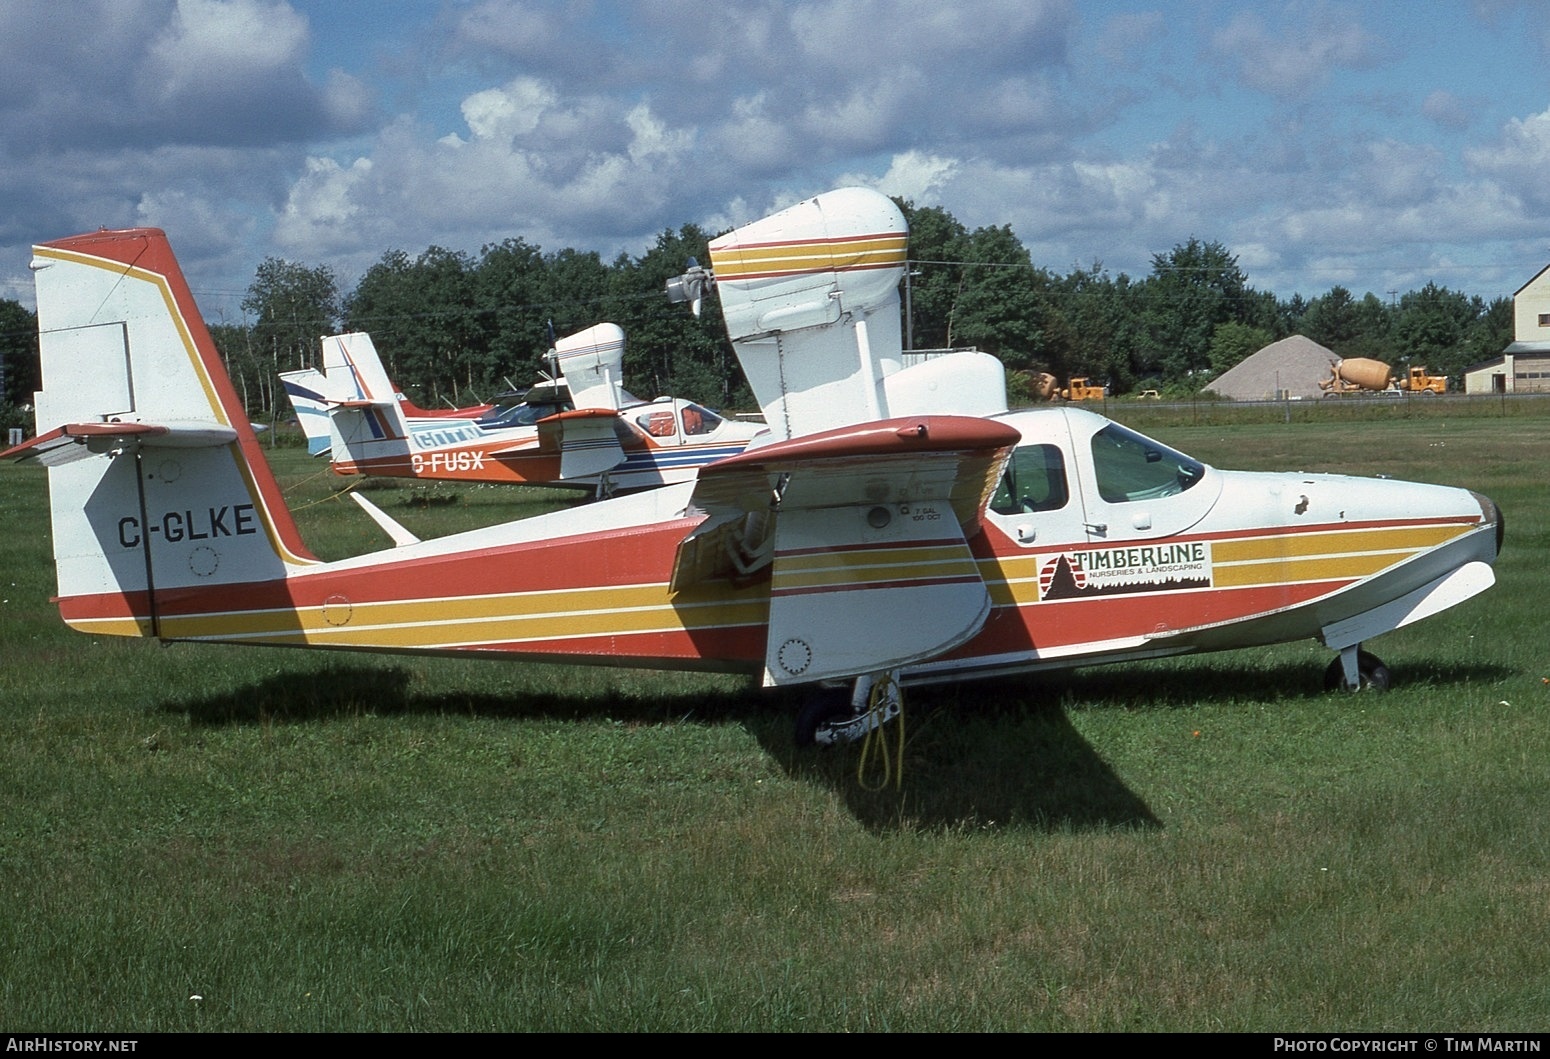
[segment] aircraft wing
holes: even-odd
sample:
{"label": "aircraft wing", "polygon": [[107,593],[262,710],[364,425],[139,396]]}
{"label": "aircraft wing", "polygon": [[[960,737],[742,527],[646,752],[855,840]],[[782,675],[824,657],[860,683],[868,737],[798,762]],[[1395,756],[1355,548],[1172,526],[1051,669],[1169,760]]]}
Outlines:
{"label": "aircraft wing", "polygon": [[541,420],[537,424],[540,451],[560,454],[560,477],[562,481],[604,473],[625,461],[625,455],[616,431],[617,413],[611,409],[587,408],[565,411]]}
{"label": "aircraft wing", "polygon": [[90,422],[63,425],[0,453],[0,458],[14,457],[23,462],[32,461],[44,466],[62,466],[98,454],[110,452],[134,444],[173,448],[216,446],[236,440],[236,430],[216,423],[176,423],[158,424],[131,422]]}
{"label": "aircraft wing", "polygon": [[969,545],[1019,432],[997,421],[967,417],[921,416],[858,425],[779,442],[703,467],[689,506],[708,517],[679,545],[671,587],[676,593],[706,579],[770,576],[770,608],[764,679],[767,686],[843,678],[889,669],[940,654],[976,635],[990,611],[990,598]]}

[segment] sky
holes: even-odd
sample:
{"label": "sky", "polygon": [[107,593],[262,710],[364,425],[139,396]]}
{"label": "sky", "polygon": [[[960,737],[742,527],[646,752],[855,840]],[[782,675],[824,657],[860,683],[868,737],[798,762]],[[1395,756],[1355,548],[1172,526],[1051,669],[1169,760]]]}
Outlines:
{"label": "sky", "polygon": [[1550,263],[1550,9],[1546,0],[1131,2],[1127,0],[624,0],[4,0],[0,17],[0,292],[31,307],[30,244],[103,227],[158,226],[167,231],[207,320],[240,323],[242,296],[264,257],[332,267],[344,292],[389,250],[478,249],[517,236],[544,249],[643,254],[663,231],[691,222],[718,232],[831,188],[855,183],[948,211],[967,227],[1010,225],[1038,264],[1062,273],[1079,266],[1146,276],[1153,257],[1193,237],[1226,245],[1256,289],[1314,297],[1337,285],[1385,297],[1434,282],[1489,299],[1510,294]]}

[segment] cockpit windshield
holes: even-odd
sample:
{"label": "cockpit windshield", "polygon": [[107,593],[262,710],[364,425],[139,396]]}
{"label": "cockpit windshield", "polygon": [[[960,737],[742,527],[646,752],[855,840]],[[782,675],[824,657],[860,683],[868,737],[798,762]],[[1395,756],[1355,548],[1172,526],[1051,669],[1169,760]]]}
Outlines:
{"label": "cockpit windshield", "polygon": [[499,406],[478,419],[479,425],[488,429],[535,425],[540,420],[566,410],[570,407],[569,402],[550,401],[540,402],[520,402]]}
{"label": "cockpit windshield", "polygon": [[1115,423],[1110,423],[1091,437],[1091,446],[1097,488],[1101,498],[1108,503],[1117,503],[1156,499],[1184,492],[1199,482],[1204,474],[1204,465],[1179,452]]}

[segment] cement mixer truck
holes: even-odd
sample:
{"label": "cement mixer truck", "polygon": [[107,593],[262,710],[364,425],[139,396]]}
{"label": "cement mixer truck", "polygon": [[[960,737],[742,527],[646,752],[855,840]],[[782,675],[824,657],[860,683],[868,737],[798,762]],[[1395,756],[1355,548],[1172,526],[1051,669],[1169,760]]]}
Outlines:
{"label": "cement mixer truck", "polygon": [[1368,358],[1346,358],[1331,362],[1331,374],[1329,378],[1320,380],[1319,385],[1325,396],[1358,392],[1378,392],[1391,390],[1393,381],[1392,370],[1387,363]]}
{"label": "cement mixer truck", "polygon": [[1069,401],[1103,400],[1106,395],[1104,385],[1089,385],[1089,377],[1071,377],[1070,381],[1068,386],[1059,390],[1059,398]]}
{"label": "cement mixer truck", "polygon": [[1318,382],[1325,396],[1349,393],[1393,393],[1441,394],[1446,392],[1447,383],[1446,376],[1430,376],[1425,366],[1412,366],[1404,378],[1396,377],[1388,364],[1369,358],[1347,358],[1331,362],[1331,376]]}

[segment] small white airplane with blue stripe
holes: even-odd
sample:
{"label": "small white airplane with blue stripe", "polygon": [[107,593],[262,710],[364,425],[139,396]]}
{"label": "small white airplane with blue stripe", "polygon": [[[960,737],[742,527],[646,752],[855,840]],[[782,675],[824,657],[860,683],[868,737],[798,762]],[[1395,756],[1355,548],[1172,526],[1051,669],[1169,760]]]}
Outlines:
{"label": "small white airplane with blue stripe", "polygon": [[329,451],[335,473],[447,480],[574,486],[606,495],[691,481],[703,465],[741,453],[765,426],[724,417],[691,401],[669,396],[642,402],[621,386],[624,333],[616,324],[603,323],[557,341],[551,355],[563,377],[536,387],[516,402],[433,414],[409,405],[389,379],[369,334],[356,333],[323,337],[323,368],[284,373],[281,377],[313,454]]}

